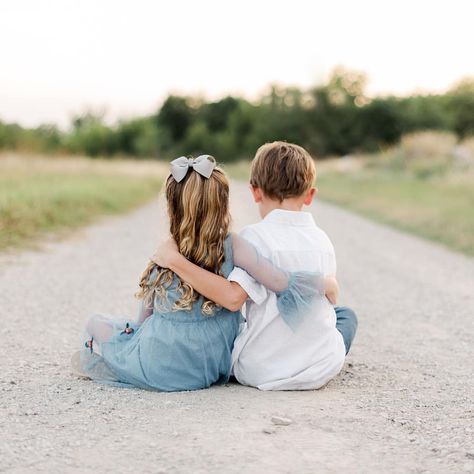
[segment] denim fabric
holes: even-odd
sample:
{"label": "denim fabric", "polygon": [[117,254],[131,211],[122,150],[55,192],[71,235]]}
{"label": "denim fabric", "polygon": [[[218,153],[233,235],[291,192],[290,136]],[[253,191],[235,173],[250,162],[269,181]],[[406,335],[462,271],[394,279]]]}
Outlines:
{"label": "denim fabric", "polygon": [[352,343],[355,336],[358,325],[358,320],[356,315],[354,311],[349,308],[345,307],[335,307],[336,317],[336,327],[338,331],[342,334],[346,351],[346,356],[349,351]]}

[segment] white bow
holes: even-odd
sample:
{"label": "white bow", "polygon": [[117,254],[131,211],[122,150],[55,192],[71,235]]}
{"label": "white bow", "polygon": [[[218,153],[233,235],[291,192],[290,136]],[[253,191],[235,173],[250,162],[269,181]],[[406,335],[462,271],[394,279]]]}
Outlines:
{"label": "white bow", "polygon": [[174,179],[178,182],[182,181],[185,177],[190,167],[193,169],[205,178],[209,178],[211,176],[212,172],[216,166],[216,162],[215,158],[209,155],[201,155],[194,159],[182,156],[174,160],[170,163],[170,171]]}

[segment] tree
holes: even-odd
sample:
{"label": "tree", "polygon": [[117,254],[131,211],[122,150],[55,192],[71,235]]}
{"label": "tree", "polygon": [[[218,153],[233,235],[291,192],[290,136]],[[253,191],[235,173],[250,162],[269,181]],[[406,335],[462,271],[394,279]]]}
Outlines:
{"label": "tree", "polygon": [[474,135],[474,78],[466,78],[459,83],[448,92],[449,104],[449,109],[453,118],[453,129],[461,140],[462,139],[469,135]]}
{"label": "tree", "polygon": [[194,116],[194,110],[189,104],[188,98],[171,95],[165,101],[157,115],[156,122],[158,127],[166,129],[169,133],[173,142],[178,142],[184,138],[188,129],[193,122]]}

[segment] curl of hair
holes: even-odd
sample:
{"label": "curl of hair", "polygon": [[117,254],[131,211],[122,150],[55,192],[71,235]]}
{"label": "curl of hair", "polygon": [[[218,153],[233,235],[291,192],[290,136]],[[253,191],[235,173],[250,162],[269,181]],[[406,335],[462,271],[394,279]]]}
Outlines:
{"label": "curl of hair", "polygon": [[[215,168],[208,180],[191,168],[184,179],[178,184],[170,174],[166,182],[165,188],[170,224],[170,232],[177,244],[180,253],[192,262],[213,273],[221,274],[221,268],[224,261],[224,242],[230,228],[229,197],[229,182],[224,172],[219,168]],[[159,302],[164,309],[169,308],[169,303],[167,297],[167,290],[173,281],[174,273],[168,269],[160,268],[151,261],[141,276],[139,285],[140,289],[136,294],[136,298],[143,298],[147,307],[152,307],[155,301]],[[177,290],[180,296],[171,307],[172,311],[190,310],[200,294],[195,291],[192,286],[178,278]],[[204,299],[201,309],[203,314],[213,316],[216,304],[212,301]],[[155,269],[156,276],[152,277]]]}

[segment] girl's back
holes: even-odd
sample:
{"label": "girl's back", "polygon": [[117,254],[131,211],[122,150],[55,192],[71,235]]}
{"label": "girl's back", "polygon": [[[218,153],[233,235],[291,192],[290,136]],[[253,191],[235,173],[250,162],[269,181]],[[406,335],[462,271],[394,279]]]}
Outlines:
{"label": "girl's back", "polygon": [[[191,310],[170,311],[170,308],[181,295],[177,289],[180,281],[175,277],[167,291],[168,309],[159,301],[155,301],[153,313],[139,327],[129,323],[134,332],[130,334],[125,333],[126,321],[114,322],[114,333],[108,342],[101,345],[104,362],[111,373],[106,372],[103,381],[135,386],[147,389],[166,391],[195,390],[208,387],[215,383],[224,383],[228,381],[231,364],[231,353],[234,341],[238,333],[240,321],[240,312],[231,312],[222,308],[216,308],[212,317],[202,313],[202,295],[193,304]],[[223,275],[227,276],[233,267],[230,235],[225,242],[225,260],[221,270]],[[89,354],[85,352],[84,363]],[[98,364],[93,358],[92,363]]]}
{"label": "girl's back", "polygon": [[[85,344],[88,349],[82,351],[80,361],[82,370],[91,378],[109,383],[166,391],[189,390],[205,388],[214,383],[226,382],[230,376],[232,344],[238,333],[240,321],[240,312],[231,312],[202,297],[190,286],[166,268],[161,268],[150,262],[142,277],[137,295],[143,302],[138,322],[119,321],[100,316],[91,317],[87,326],[88,340]],[[227,276],[233,268],[232,242],[229,233],[230,218],[229,211],[229,183],[223,171],[216,167],[214,157],[203,155],[194,160],[182,157],[172,162],[171,173],[166,182],[166,197],[170,222],[170,233],[182,254],[195,263],[212,272]]]}

